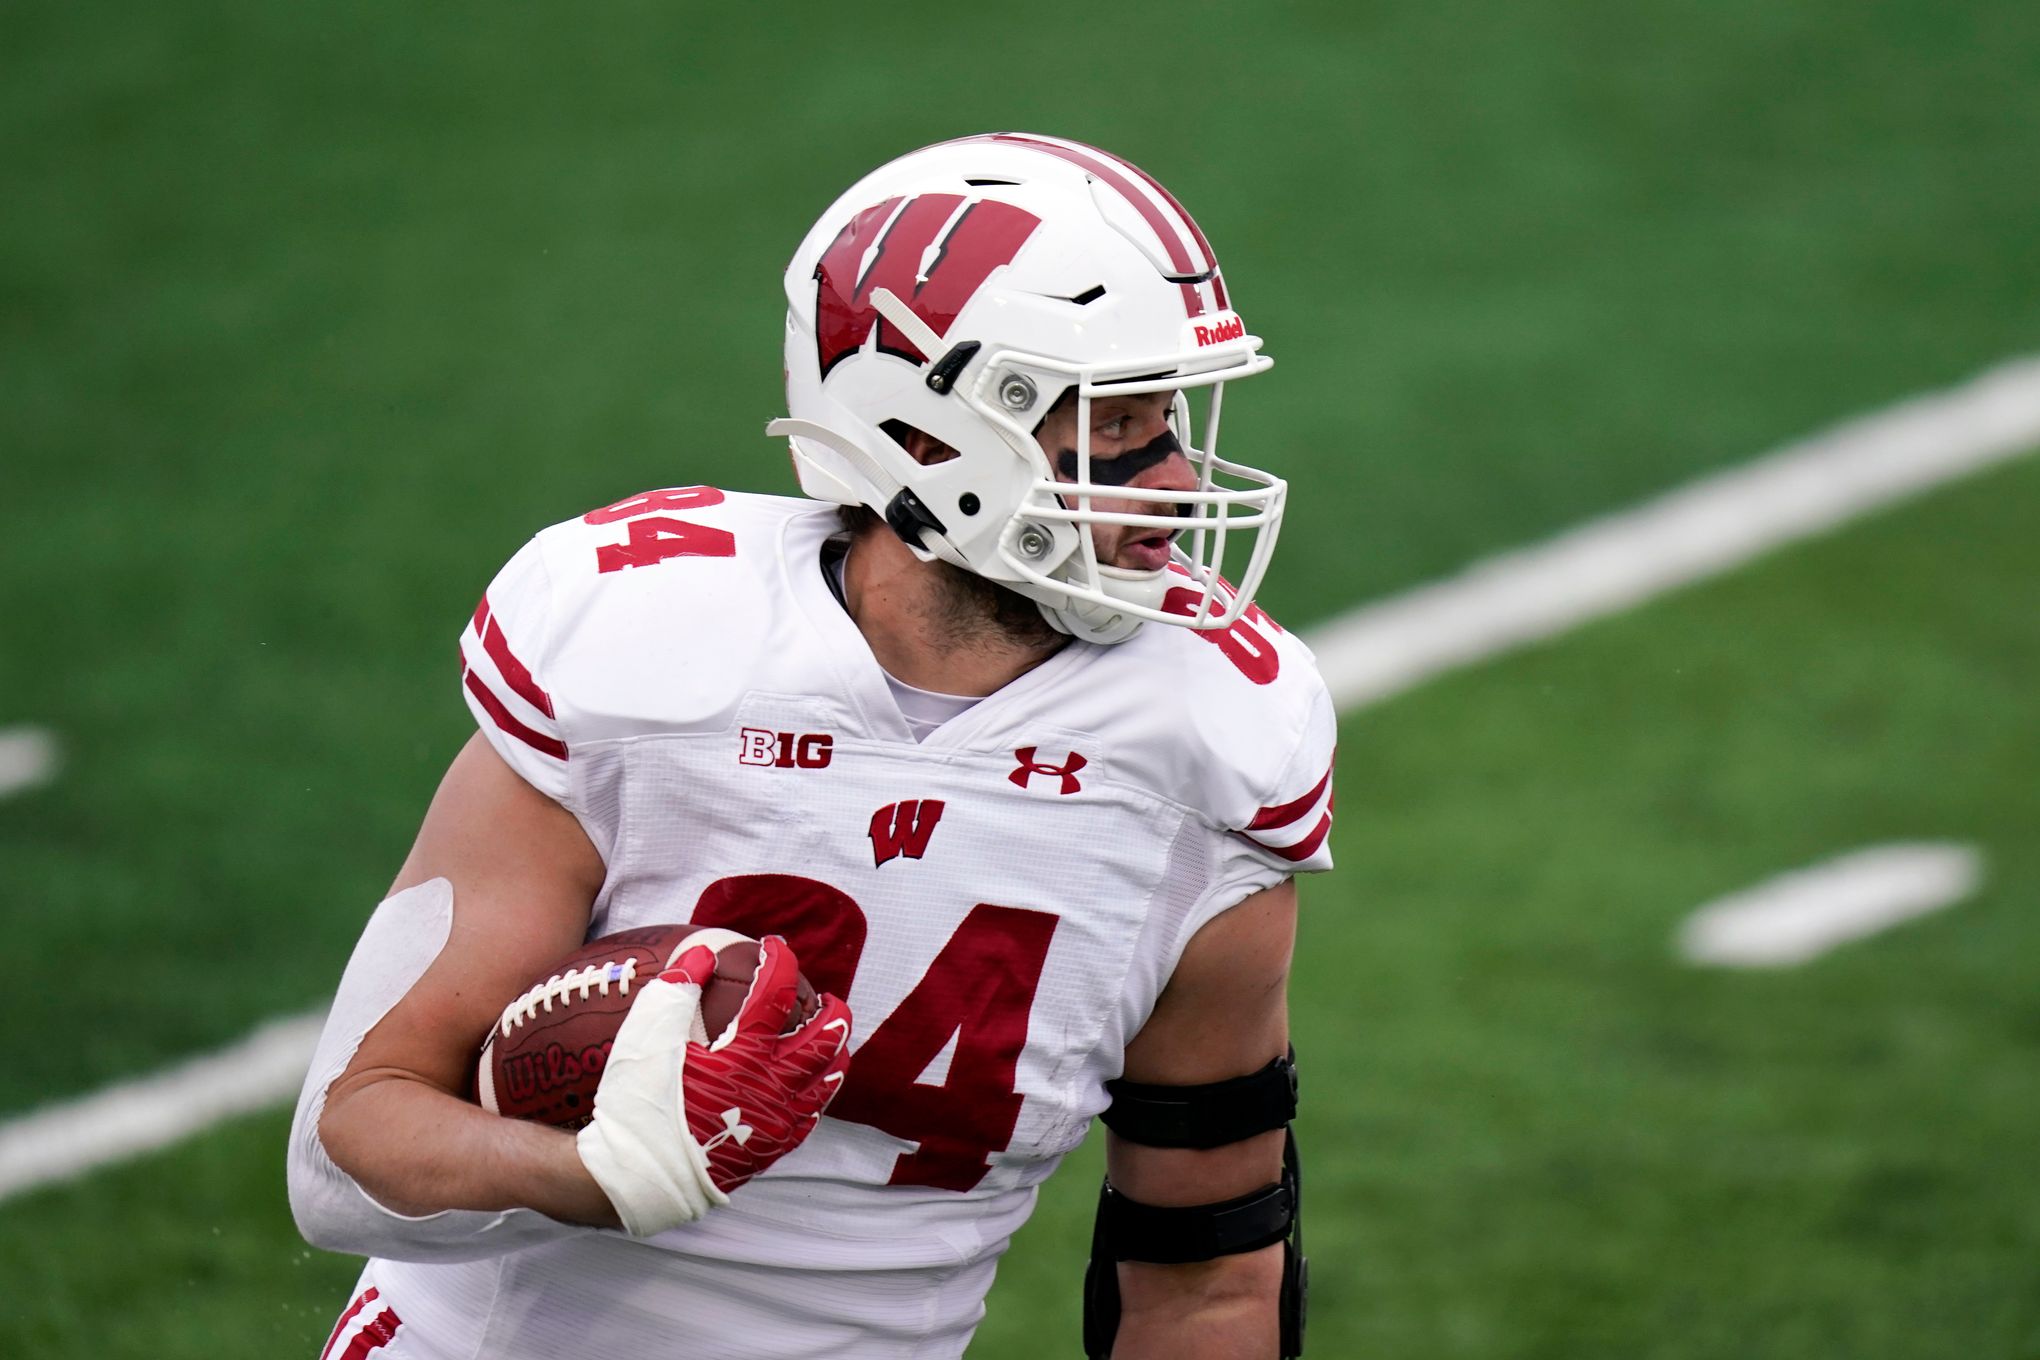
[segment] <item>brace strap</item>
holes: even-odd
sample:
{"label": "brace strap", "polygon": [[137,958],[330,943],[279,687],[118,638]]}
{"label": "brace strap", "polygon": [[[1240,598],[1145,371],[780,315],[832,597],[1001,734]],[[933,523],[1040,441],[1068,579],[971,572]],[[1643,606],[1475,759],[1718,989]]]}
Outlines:
{"label": "brace strap", "polygon": [[1285,1180],[1221,1203],[1171,1208],[1151,1206],[1128,1198],[1106,1183],[1100,1200],[1097,1240],[1110,1260],[1181,1264],[1258,1250],[1286,1238],[1295,1214],[1295,1187],[1285,1176]]}
{"label": "brace strap", "polygon": [[1200,1085],[1178,1086],[1115,1080],[1105,1083],[1113,1102],[1100,1116],[1108,1128],[1128,1141],[1152,1147],[1210,1149],[1287,1126],[1295,1118],[1299,1096],[1293,1049],[1253,1074]]}

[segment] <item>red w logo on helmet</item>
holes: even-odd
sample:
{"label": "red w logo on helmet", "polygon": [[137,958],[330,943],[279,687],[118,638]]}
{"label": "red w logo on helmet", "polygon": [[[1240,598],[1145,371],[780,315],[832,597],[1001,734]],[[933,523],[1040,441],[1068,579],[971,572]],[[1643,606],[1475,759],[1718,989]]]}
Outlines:
{"label": "red w logo on helmet", "polygon": [[965,207],[961,194],[929,194],[914,198],[901,207],[898,196],[860,212],[847,223],[823,255],[816,271],[818,287],[816,330],[819,369],[822,376],[865,343],[875,320],[879,325],[878,349],[918,364],[931,359],[879,317],[869,301],[873,290],[883,286],[907,304],[939,334],[946,334],[957,315],[994,269],[1010,262],[1041,221],[1034,214],[999,200],[979,200]]}

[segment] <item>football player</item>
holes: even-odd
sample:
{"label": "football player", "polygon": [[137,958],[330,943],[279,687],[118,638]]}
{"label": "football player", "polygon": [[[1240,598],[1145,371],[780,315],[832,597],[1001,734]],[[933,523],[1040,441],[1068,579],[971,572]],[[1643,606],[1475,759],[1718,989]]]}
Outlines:
{"label": "football player", "polygon": [[[1334,712],[1307,650],[1252,604],[1283,515],[1284,482],[1216,454],[1222,388],[1271,365],[1235,310],[1210,244],[1173,195],[1122,158],[1060,138],[1000,132],[926,147],[866,175],[817,220],[786,270],[786,438],[803,500],[688,486],[641,493],[540,532],[495,576],[462,636],[465,693],[479,730],[448,770],[401,872],[350,961],[291,1132],[291,1202],[309,1241],[371,1257],[328,1356],[938,1357],[963,1353],[1004,1250],[1044,1179],[1102,1115],[1109,1158],[1081,1306],[1091,1355],[1265,1356],[1299,1353],[1304,1294],[1286,993],[1299,873],[1328,869]],[[818,989],[846,1000],[852,1017],[726,1050],[717,1076],[751,1093],[729,1128],[767,1129],[738,1150],[690,1125],[684,1108],[706,1051],[686,1044],[687,977],[650,986],[632,1010],[579,1133],[491,1116],[465,1097],[478,1043],[512,993],[590,936],[675,920],[783,938]]]}

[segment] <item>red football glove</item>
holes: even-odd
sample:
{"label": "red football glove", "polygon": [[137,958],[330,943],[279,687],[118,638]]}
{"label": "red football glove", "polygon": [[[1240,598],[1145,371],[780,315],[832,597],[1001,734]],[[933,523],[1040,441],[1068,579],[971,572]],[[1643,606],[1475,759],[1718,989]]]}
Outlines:
{"label": "red football glove", "polygon": [[[849,1064],[850,1009],[834,995],[820,994],[818,1014],[791,1034],[783,1033],[797,1006],[798,963],[784,938],[768,935],[761,943],[759,962],[749,993],[729,1027],[705,1047],[689,1050],[684,1075],[684,1096],[690,1130],[707,1154],[712,1182],[724,1193],[739,1187],[805,1140],[840,1087]],[[665,982],[705,984],[715,969],[715,954],[696,946],[660,976]]]}
{"label": "red football glove", "polygon": [[782,1033],[797,1003],[798,964],[783,938],[769,935],[761,943],[758,971],[734,1021],[706,1046],[690,1041],[704,984],[713,974],[716,954],[704,945],[687,948],[673,965],[646,986],[621,1025],[596,1092],[594,1118],[577,1136],[578,1153],[634,1237],[693,1221],[806,1138],[841,1085],[848,1063],[849,1009],[839,998],[823,994],[816,1016],[791,1034]]}

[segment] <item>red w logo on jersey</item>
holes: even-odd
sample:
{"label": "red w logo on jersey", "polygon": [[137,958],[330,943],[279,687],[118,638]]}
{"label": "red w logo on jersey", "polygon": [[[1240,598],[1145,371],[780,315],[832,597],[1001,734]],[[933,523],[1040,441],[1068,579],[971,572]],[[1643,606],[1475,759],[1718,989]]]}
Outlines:
{"label": "red w logo on jersey", "polygon": [[872,815],[869,832],[873,844],[874,864],[880,865],[903,855],[918,859],[923,857],[945,806],[943,800],[909,800],[883,806]]}
{"label": "red w logo on jersey", "polygon": [[819,262],[816,325],[819,370],[824,379],[836,364],[865,344],[875,320],[879,323],[878,349],[918,364],[931,359],[877,315],[869,300],[874,289],[885,287],[915,311],[936,333],[945,335],[958,314],[994,269],[1010,262],[1041,220],[1017,206],[994,200],[979,200],[957,212],[966,200],[959,194],[928,194],[909,200],[902,209],[898,196],[857,214],[841,231]]}

